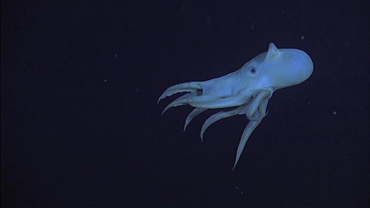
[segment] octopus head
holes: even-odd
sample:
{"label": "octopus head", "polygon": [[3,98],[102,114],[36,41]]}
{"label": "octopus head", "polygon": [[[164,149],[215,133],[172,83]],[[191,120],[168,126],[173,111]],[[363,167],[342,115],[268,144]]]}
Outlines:
{"label": "octopus head", "polygon": [[313,63],[311,59],[308,54],[301,50],[295,49],[277,49],[273,43],[270,43],[268,51],[263,62],[262,66],[267,73],[265,75],[269,77],[270,82],[269,85],[274,87],[275,89],[279,89],[291,86],[296,85],[304,81],[310,77],[313,71]]}

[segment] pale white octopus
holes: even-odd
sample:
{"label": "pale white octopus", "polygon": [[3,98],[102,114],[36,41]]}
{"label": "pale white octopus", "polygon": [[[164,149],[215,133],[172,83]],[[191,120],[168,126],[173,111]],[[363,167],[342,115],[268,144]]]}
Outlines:
{"label": "pale white octopus", "polygon": [[182,92],[189,92],[175,100],[171,103],[163,110],[162,114],[172,107],[188,104],[196,108],[186,118],[184,127],[184,131],[189,123],[194,117],[208,109],[213,109],[235,107],[233,110],[219,112],[209,117],[203,125],[200,134],[201,139],[203,142],[203,135],[206,129],[212,124],[218,120],[236,115],[240,115],[245,114],[249,121],[243,133],[237,150],[235,162],[233,168],[234,169],[237,164],[246,143],[251,134],[261,121],[267,115],[266,108],[269,100],[275,90],[299,84],[309,78],[313,71],[313,63],[308,54],[301,50],[295,49],[279,49],[271,42],[267,51],[258,55],[246,63],[238,70],[221,77],[201,82],[190,82],[178,84],[168,88],[159,98],[158,102],[168,96]]}

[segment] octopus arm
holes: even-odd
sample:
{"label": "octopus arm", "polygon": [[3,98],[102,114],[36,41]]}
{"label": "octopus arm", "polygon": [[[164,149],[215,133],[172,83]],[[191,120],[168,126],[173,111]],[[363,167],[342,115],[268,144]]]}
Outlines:
{"label": "octopus arm", "polygon": [[244,130],[239,143],[237,150],[235,162],[232,171],[235,168],[242,153],[246,143],[250,136],[254,130],[259,124],[263,118],[267,115],[266,110],[269,98],[272,96],[272,91],[268,90],[261,90],[256,96],[256,97],[251,103],[249,107],[245,109],[247,118],[250,120],[248,124]]}
{"label": "octopus arm", "polygon": [[207,110],[208,109],[199,108],[195,108],[187,117],[185,123],[183,131],[185,131],[187,126],[193,118],[200,114],[201,113]]}
{"label": "octopus arm", "polygon": [[215,114],[209,117],[204,123],[202,127],[200,135],[201,139],[202,142],[204,133],[208,127],[217,121],[221,120],[222,119],[230,117],[235,115],[240,114],[250,105],[250,102],[247,103],[233,110],[229,111],[222,111]]}

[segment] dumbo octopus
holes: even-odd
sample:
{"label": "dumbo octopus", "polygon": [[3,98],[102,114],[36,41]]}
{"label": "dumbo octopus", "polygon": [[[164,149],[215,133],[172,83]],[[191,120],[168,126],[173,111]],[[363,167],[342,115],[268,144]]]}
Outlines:
{"label": "dumbo octopus", "polygon": [[236,115],[246,115],[249,122],[243,132],[238,146],[233,171],[236,166],[246,143],[251,134],[261,121],[267,115],[266,108],[269,100],[275,90],[299,84],[309,78],[313,71],[313,63],[308,54],[301,50],[295,49],[279,49],[271,42],[267,51],[258,55],[246,63],[238,70],[221,77],[201,82],[197,81],[178,84],[170,87],[159,97],[158,102],[166,97],[182,92],[188,92],[172,102],[163,110],[162,116],[169,108],[187,104],[196,108],[187,116],[184,127],[184,131],[191,120],[196,116],[208,109],[214,109],[235,107],[233,109],[219,112],[209,117],[203,125],[200,133],[201,141],[203,141],[203,135],[205,131],[210,125],[219,120]]}

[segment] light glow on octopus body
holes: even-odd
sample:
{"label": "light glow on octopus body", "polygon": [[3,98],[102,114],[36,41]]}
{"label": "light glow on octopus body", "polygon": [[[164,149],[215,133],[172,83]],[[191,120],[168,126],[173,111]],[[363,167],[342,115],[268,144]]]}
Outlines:
{"label": "light glow on octopus body", "polygon": [[267,51],[258,55],[246,63],[238,70],[223,76],[206,81],[198,81],[182,83],[172,86],[165,90],[158,100],[158,102],[163,99],[177,93],[188,92],[171,102],[163,111],[162,114],[172,107],[184,105],[189,105],[195,108],[186,118],[184,127],[184,131],[192,119],[208,109],[220,109],[234,107],[230,110],[225,111],[221,111],[209,117],[204,123],[200,132],[201,142],[203,138],[204,133],[209,126],[219,120],[236,115],[245,115],[249,121],[243,132],[237,149],[235,162],[232,171],[236,167],[248,139],[261,121],[267,114],[266,110],[268,102],[275,90],[299,84],[308,79],[311,75],[313,71],[313,63],[308,54],[301,50],[297,49],[279,49],[271,42]]}

